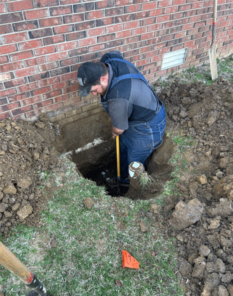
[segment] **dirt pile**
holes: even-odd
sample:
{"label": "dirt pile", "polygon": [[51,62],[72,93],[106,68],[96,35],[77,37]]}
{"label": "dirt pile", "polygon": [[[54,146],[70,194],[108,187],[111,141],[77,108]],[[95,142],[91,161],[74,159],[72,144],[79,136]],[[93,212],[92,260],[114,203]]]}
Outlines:
{"label": "dirt pile", "polygon": [[187,148],[183,156],[184,160],[189,163],[191,173],[181,179],[177,185],[180,195],[174,195],[167,198],[164,212],[169,229],[168,234],[177,237],[177,246],[180,259],[180,276],[183,277],[186,288],[186,296],[233,295],[233,286],[230,285],[233,279],[233,136],[233,89],[231,83],[220,78],[209,87],[199,83],[188,85],[180,85],[178,80],[169,87],[162,90],[160,97],[164,101],[170,127],[181,129],[181,134],[188,137],[192,136],[196,144],[192,147]]}
{"label": "dirt pile", "polygon": [[40,194],[40,178],[42,173],[45,174],[54,167],[56,151],[51,148],[56,136],[45,117],[43,116],[40,121],[35,122],[17,121],[10,120],[0,121],[0,234],[7,234],[11,226],[19,222],[28,223],[32,224],[36,222],[45,197]]}

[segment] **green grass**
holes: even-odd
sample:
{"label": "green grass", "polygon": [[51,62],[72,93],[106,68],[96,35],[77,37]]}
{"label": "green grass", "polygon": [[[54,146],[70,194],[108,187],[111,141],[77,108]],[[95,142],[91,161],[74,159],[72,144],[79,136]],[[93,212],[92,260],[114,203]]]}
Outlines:
{"label": "green grass", "polygon": [[[75,165],[62,156],[61,161],[62,165],[61,171],[66,172],[66,180],[61,188],[61,178],[55,175],[49,176],[43,173],[45,189],[47,181],[57,185],[57,190],[53,190],[53,195],[49,202],[48,209],[42,213],[42,225],[36,229],[18,225],[12,232],[10,238],[0,238],[17,257],[31,269],[43,283],[52,295],[61,296],[96,295],[100,296],[107,295],[133,295],[137,296],[148,295],[184,295],[175,274],[177,270],[176,254],[173,239],[165,240],[159,230],[151,226],[151,221],[144,215],[149,211],[150,201],[137,200],[133,201],[126,198],[113,198],[105,194],[104,188],[98,186],[93,182],[78,176],[75,170]],[[4,268],[0,267],[0,290],[5,290],[7,295],[25,295],[29,290]],[[134,256],[140,263],[140,270],[122,269],[122,250],[126,250]],[[85,197],[91,197],[96,203],[90,211],[83,204]],[[141,233],[139,223],[142,219],[149,226],[149,232]],[[54,238],[57,246],[52,248],[50,244]],[[120,288],[115,283],[116,279],[123,283]],[[118,227],[120,222],[124,225],[123,231]],[[144,213],[142,218],[140,213]]]}

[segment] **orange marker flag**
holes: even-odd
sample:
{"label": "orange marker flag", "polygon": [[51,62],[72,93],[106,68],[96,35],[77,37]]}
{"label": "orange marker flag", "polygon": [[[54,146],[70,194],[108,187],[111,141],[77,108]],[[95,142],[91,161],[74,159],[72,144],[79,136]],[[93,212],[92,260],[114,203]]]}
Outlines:
{"label": "orange marker flag", "polygon": [[124,268],[126,267],[135,269],[139,269],[139,262],[129,253],[125,250],[122,250],[123,267]]}

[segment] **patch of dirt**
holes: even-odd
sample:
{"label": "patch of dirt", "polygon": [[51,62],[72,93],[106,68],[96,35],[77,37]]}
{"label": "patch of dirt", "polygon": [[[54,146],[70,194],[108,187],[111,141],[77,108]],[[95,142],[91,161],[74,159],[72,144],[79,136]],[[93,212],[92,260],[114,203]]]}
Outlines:
{"label": "patch of dirt", "polygon": [[55,133],[52,129],[45,116],[41,116],[41,121],[33,122],[6,120],[0,122],[0,235],[4,234],[6,235],[11,227],[19,222],[30,225],[36,225],[39,220],[39,215],[47,197],[42,194],[40,188],[41,183],[40,176],[43,171],[45,175],[56,166],[56,160],[57,152],[52,146],[56,139]]}
{"label": "patch of dirt", "polygon": [[200,83],[196,83],[189,85],[180,84],[178,79],[169,87],[163,89],[159,95],[164,103],[168,118],[168,130],[181,129],[180,134],[194,139],[197,144],[185,151],[183,157],[189,164],[191,173],[180,179],[177,188],[180,195],[169,196],[165,201],[164,214],[168,237],[173,236],[177,238],[177,248],[179,256],[179,275],[186,288],[185,296],[232,295],[232,288],[230,284],[233,278],[233,258],[232,254],[233,238],[233,140],[233,91],[232,84],[220,77],[211,86],[206,86]]}

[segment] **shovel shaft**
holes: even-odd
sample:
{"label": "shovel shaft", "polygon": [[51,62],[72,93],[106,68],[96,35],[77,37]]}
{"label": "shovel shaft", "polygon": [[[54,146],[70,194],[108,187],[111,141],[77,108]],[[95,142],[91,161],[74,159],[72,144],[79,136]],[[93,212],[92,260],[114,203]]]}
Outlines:
{"label": "shovel shaft", "polygon": [[0,242],[0,264],[10,271],[18,277],[26,284],[30,284],[33,278],[33,276],[29,269],[17,259],[13,253],[11,253],[11,251]]}
{"label": "shovel shaft", "polygon": [[0,242],[0,264],[4,266],[6,269],[10,271],[19,278],[30,288],[32,288],[40,295],[46,296],[46,289],[33,273],[10,251],[4,244]]}
{"label": "shovel shaft", "polygon": [[119,180],[120,176],[120,145],[119,140],[119,136],[120,135],[116,136],[116,147],[117,163],[117,177]]}

